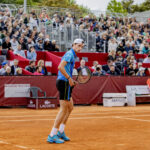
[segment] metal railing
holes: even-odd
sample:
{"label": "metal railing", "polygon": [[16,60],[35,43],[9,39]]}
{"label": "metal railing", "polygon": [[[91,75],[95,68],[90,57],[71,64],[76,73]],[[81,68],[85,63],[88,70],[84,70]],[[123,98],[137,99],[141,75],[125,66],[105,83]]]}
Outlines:
{"label": "metal railing", "polygon": [[[84,29],[82,29],[82,30],[75,27],[75,26],[71,24],[69,25],[65,25],[64,27],[60,28],[54,28],[53,25],[46,25],[45,28],[46,35],[47,33],[50,37],[51,42],[52,40],[56,40],[57,45],[59,45],[60,51],[64,51],[69,50],[72,46],[73,41],[77,38],[82,38],[84,40],[85,44],[85,45],[82,51],[85,52],[92,52],[96,51],[96,33],[94,32],[89,32],[88,30]],[[41,28],[44,28],[44,24],[43,27]]]}
{"label": "metal railing", "polygon": [[129,17],[135,17],[137,21],[141,22],[146,23],[148,18],[150,18],[150,11],[147,11],[143,12],[137,12],[133,14],[128,16]]}

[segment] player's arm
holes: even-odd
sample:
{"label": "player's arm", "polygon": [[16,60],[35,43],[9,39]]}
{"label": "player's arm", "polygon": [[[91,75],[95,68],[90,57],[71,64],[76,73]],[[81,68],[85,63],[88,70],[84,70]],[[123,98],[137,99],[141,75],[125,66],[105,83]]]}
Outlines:
{"label": "player's arm", "polygon": [[66,64],[67,66],[67,62],[68,61],[62,60],[59,65],[58,68],[60,72],[64,75],[67,80],[68,78],[69,83],[71,87],[75,85],[75,83],[73,79],[69,76],[65,69]]}

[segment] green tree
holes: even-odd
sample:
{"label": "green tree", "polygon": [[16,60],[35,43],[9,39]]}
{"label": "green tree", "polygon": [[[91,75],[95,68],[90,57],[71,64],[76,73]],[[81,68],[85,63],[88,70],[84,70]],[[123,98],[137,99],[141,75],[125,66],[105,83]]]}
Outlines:
{"label": "green tree", "polygon": [[[139,4],[132,4],[132,2],[129,6],[130,10],[130,13],[139,12],[147,11],[150,10],[150,0],[145,0],[143,3]],[[125,0],[123,0],[123,1],[124,1]]]}
{"label": "green tree", "polygon": [[11,4],[16,3],[16,0],[0,0],[0,3],[7,4]]}
{"label": "green tree", "polygon": [[[72,12],[76,12],[83,15],[83,16],[89,14],[87,13],[91,13],[90,9],[83,6],[78,5],[76,4],[76,0],[27,0],[27,5],[43,6],[57,7],[64,8],[68,8],[72,10],[74,11]],[[11,4],[18,4],[23,5],[24,0],[0,0],[0,3]]]}
{"label": "green tree", "polygon": [[117,0],[112,0],[108,3],[107,10],[108,12],[117,13],[121,13],[126,14],[127,11],[124,9],[121,3],[122,2],[117,2]]}
{"label": "green tree", "polygon": [[134,2],[134,0],[122,0],[121,3],[123,7],[124,10],[127,10],[128,13],[131,13],[133,4]]}

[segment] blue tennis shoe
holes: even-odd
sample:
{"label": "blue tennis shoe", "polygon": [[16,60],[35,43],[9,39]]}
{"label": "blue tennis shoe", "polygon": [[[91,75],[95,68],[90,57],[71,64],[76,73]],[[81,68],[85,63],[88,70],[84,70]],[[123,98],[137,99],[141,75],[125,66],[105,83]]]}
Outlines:
{"label": "blue tennis shoe", "polygon": [[47,139],[47,142],[51,143],[55,143],[59,144],[64,143],[64,140],[60,139],[59,138],[57,135],[52,136],[51,138],[50,134]]}
{"label": "blue tennis shoe", "polygon": [[59,132],[61,131],[58,131],[57,136],[65,141],[70,141],[70,138],[66,136],[64,132],[62,133]]}

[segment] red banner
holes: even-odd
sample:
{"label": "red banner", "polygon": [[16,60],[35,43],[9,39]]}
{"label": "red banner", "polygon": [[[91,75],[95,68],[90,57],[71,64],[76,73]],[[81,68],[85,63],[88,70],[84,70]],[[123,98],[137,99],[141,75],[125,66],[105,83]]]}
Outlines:
{"label": "red banner", "polygon": [[[146,85],[148,77],[120,77],[108,76],[105,76],[101,77],[92,77],[90,81],[86,84],[80,84],[76,86],[73,90],[73,99],[75,104],[93,104],[102,103],[102,97],[103,93],[125,93],[126,91],[126,85]],[[40,87],[42,90],[46,92],[48,98],[49,97],[58,97],[58,92],[56,88],[56,76],[16,76],[12,77],[6,76],[0,76],[0,106],[15,106],[19,105],[19,106],[23,105],[27,106],[27,98],[23,98],[15,97],[14,93],[11,97],[7,97],[10,95],[9,91],[6,91],[9,86],[10,90],[13,86],[15,84],[23,86],[24,84],[27,85]],[[150,102],[150,99],[147,98],[147,99],[143,101],[141,98],[138,102],[145,102]],[[5,94],[8,93],[9,95]]]}

